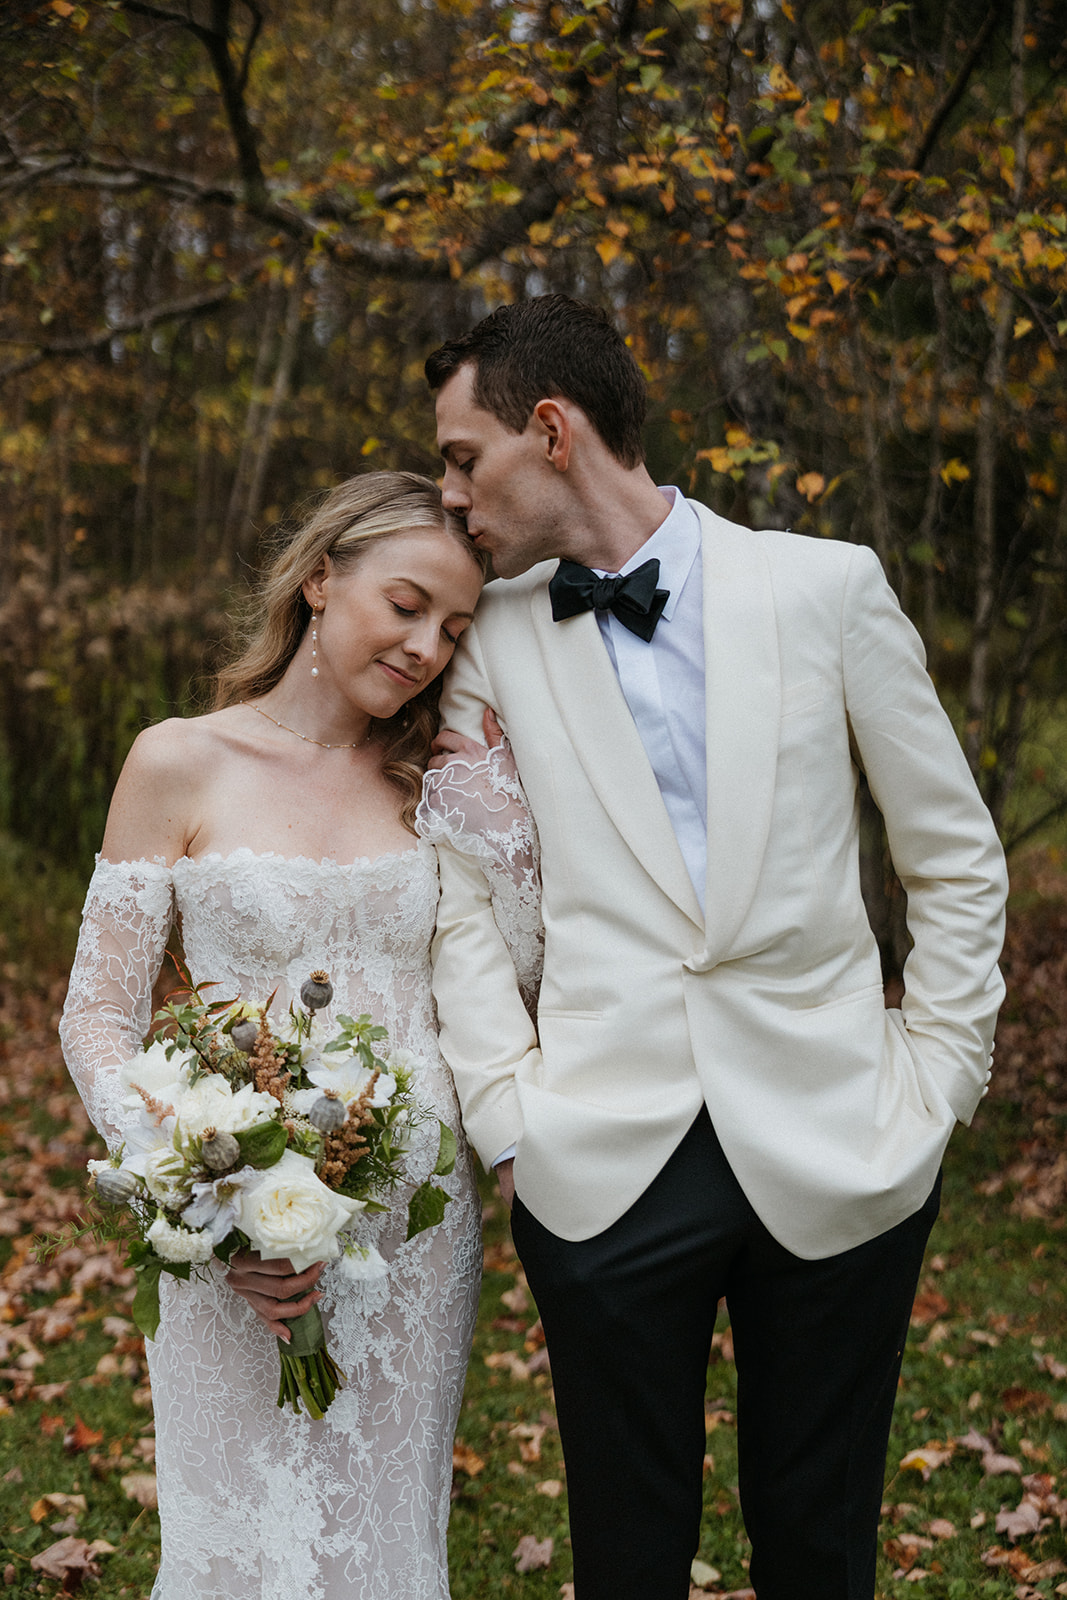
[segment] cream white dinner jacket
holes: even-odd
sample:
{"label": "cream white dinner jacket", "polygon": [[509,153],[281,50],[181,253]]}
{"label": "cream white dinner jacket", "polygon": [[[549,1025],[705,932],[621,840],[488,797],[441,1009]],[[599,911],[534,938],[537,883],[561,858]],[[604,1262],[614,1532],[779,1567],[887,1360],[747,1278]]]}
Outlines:
{"label": "cream white dinner jacket", "polygon": [[[589,1237],[613,1223],[654,1179],[705,1101],[730,1164],[761,1220],[790,1251],[809,1259],[838,1253],[898,1223],[927,1198],[954,1121],[969,1121],[988,1081],[994,1019],[1004,990],[998,969],[1006,885],[1003,851],[924,666],[923,649],[868,548],[776,532],[749,532],[698,506],[702,524],[708,785],[708,861],[705,922],[645,753],[591,613],[554,623],[546,590],[555,562],[488,587],[451,667],[443,703],[444,724],[480,739],[483,706],[494,706],[509,736],[541,839],[546,946],[537,1039],[523,1006],[478,867],[446,846],[440,850],[442,895],[433,954],[442,1048],[455,1076],[467,1130],[484,1163],[516,1142],[515,1183],[524,1203],[550,1229],[569,1240]],[[893,860],[907,894],[911,938],[903,1011],[884,1009],[878,954],[861,899],[858,864],[857,762],[885,818]]]}

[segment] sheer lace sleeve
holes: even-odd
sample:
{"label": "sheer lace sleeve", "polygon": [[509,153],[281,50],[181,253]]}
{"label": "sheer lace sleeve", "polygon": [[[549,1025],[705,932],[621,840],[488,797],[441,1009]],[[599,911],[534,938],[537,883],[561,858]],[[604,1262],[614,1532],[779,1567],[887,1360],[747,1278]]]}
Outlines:
{"label": "sheer lace sleeve", "polygon": [[540,863],[537,833],[519,778],[510,745],[506,740],[476,764],[457,756],[443,768],[427,772],[416,822],[418,833],[435,844],[444,842],[481,865],[489,887],[494,916],[512,960],[524,1000],[533,1015],[542,974],[544,937],[540,908]]}
{"label": "sheer lace sleeve", "polygon": [[76,954],[59,1032],[67,1066],[95,1127],[113,1149],[121,1140],[123,1090],[119,1083],[119,1068],[139,1050],[151,1022],[152,987],[160,968],[173,920],[172,872],[164,864],[145,861],[114,863],[99,859],[88,890]]}

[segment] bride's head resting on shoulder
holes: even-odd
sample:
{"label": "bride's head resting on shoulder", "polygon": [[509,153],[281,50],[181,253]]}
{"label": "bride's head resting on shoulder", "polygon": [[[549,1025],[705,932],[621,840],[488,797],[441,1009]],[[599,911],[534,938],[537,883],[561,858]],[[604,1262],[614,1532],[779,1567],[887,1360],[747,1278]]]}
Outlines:
{"label": "bride's head resting on shoulder", "polygon": [[[213,710],[265,695],[281,681],[307,632],[313,614],[304,588],[326,563],[338,574],[354,569],[368,549],[389,537],[434,529],[461,547],[484,580],[488,562],[467,537],[464,524],[445,510],[439,489],[430,478],[406,471],[373,471],[348,479],[328,493],[297,528],[282,530],[268,554],[243,616],[234,629],[232,659],[216,674]],[[403,796],[402,820],[412,830],[423,776],[437,728],[441,680],[438,676],[408,701],[395,716],[373,724],[373,734],[382,749],[382,770]]]}

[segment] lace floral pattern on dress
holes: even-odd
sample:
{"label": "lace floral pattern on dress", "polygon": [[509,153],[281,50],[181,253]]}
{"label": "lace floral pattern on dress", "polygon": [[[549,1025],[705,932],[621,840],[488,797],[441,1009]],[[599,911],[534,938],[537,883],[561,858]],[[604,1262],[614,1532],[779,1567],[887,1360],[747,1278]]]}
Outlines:
{"label": "lace floral pattern on dress", "polygon": [[510,744],[506,739],[476,763],[457,756],[444,767],[427,772],[415,823],[421,836],[434,843],[445,843],[480,864],[489,888],[495,918],[514,965],[523,999],[534,1016],[543,967],[544,933],[540,907],[540,853],[536,828],[517,772]]}
{"label": "lace floral pattern on dress", "polygon": [[[391,1265],[388,1280],[348,1284],[328,1265],[319,1283],[329,1345],[348,1381],[321,1422],[278,1410],[275,1340],[214,1266],[188,1283],[165,1279],[160,1332],[147,1346],[157,1433],[157,1475],[164,1548],[152,1600],[447,1600],[446,1532],[451,1482],[451,1450],[475,1316],[480,1268],[480,1210],[467,1147],[460,1134],[456,1171],[442,1183],[453,1196],[440,1226],[405,1243],[407,1190],[429,1174],[436,1156],[437,1124],[430,1120],[415,1133],[406,1179],[389,1214],[360,1219],[357,1239],[375,1244]],[[390,1042],[420,1057],[416,1091],[422,1104],[460,1132],[454,1089],[436,1046],[428,958],[438,892],[434,851],[423,842],[406,852],[346,865],[238,851],[174,864],[100,862],[91,884],[61,1032],[69,1068],[98,1129],[112,1145],[121,1141],[123,1118],[116,1069],[138,1049],[150,1022],[151,991],[175,914],[180,915],[186,958],[194,981],[214,981],[216,995],[264,999],[277,987],[272,1011],[281,1017],[311,968],[329,969],[336,995],[323,1020],[328,1032],[338,1012],[370,1014],[388,1029]]]}

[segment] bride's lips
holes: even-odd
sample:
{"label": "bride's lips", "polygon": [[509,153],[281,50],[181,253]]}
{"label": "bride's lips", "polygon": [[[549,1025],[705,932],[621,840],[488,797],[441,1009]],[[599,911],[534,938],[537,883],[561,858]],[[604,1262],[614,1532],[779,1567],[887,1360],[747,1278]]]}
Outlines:
{"label": "bride's lips", "polygon": [[404,687],[418,687],[420,679],[383,660],[377,663],[392,681]]}

